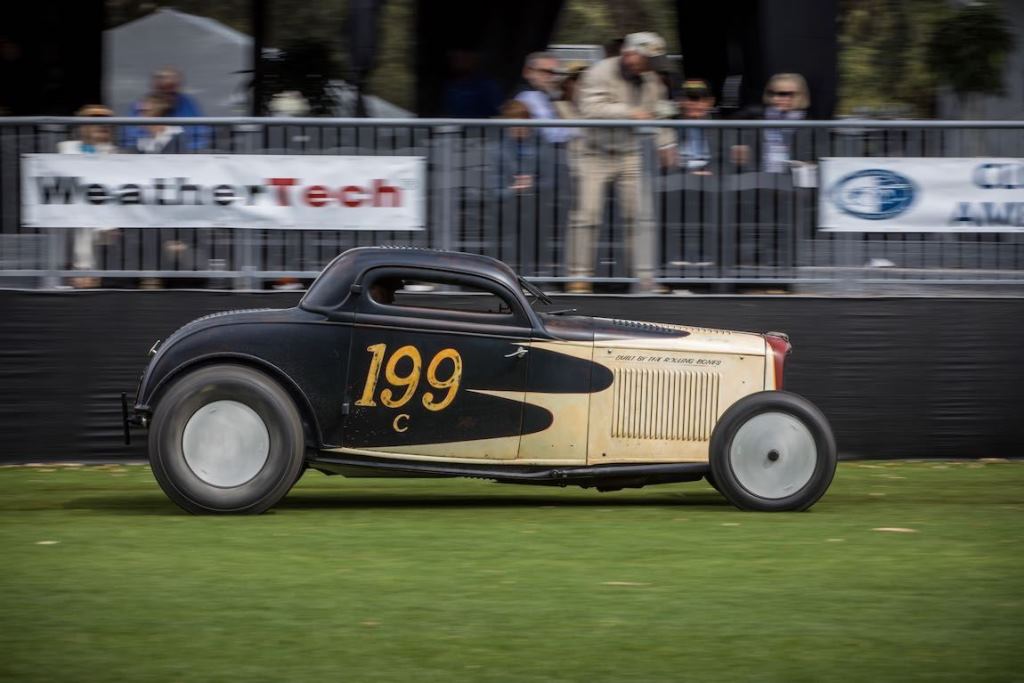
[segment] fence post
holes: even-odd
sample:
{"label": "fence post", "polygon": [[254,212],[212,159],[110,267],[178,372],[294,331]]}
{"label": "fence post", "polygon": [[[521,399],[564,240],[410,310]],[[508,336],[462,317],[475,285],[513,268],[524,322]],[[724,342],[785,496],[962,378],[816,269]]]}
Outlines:
{"label": "fence post", "polygon": [[712,291],[716,293],[733,293],[736,288],[736,282],[726,282],[726,280],[735,280],[738,274],[736,266],[738,262],[737,236],[740,232],[737,225],[736,194],[738,186],[738,170],[732,166],[732,150],[739,142],[739,134],[736,128],[727,128],[722,130],[720,141],[717,152],[718,160],[717,172],[718,176],[718,220],[715,239],[719,245],[717,273],[719,280]]}
{"label": "fence post", "polygon": [[454,249],[455,191],[457,170],[455,166],[455,149],[457,137],[461,132],[461,127],[456,125],[447,125],[434,128],[439,140],[438,161],[435,171],[435,187],[437,202],[435,232],[437,238],[434,243],[435,247],[445,251]]}
{"label": "fence post", "polygon": [[[653,278],[659,276],[664,269],[659,265],[663,263],[659,258],[659,246],[661,235],[657,213],[656,188],[659,175],[659,158],[657,144],[658,129],[654,127],[645,127],[637,129],[640,151],[640,173],[637,185],[636,213],[633,217],[632,233],[627,232],[626,238],[630,242],[633,263],[648,262],[653,271],[648,275]],[[640,247],[648,253],[639,255],[632,252]],[[642,275],[633,271],[634,282]],[[632,271],[633,264],[627,264]]]}
{"label": "fence post", "polygon": [[61,282],[60,274],[65,247],[64,230],[59,228],[51,228],[44,232],[46,259],[46,270],[42,280],[42,287],[48,289],[54,289],[60,286]]}
{"label": "fence post", "polygon": [[[256,274],[259,270],[257,228],[228,228],[233,239],[232,257],[236,274],[230,288],[237,290],[250,290],[261,286],[262,282]],[[265,138],[265,123],[238,125],[235,130],[240,134],[240,149],[234,154],[259,154],[265,151],[262,142]]]}
{"label": "fence post", "polygon": [[[857,242],[861,237],[861,233],[849,232],[841,232],[841,236],[843,248],[841,252],[842,256],[841,261],[846,264],[846,276],[840,279],[840,293],[848,295],[855,295],[861,293],[864,287],[863,278],[859,271],[863,263],[858,264],[857,251]],[[841,147],[843,157],[854,157],[855,135],[843,135]],[[827,192],[827,187],[822,189]]]}
{"label": "fence post", "polygon": [[259,250],[259,241],[256,234],[257,230],[253,229],[242,229],[243,250],[242,273],[240,280],[241,289],[249,290],[256,289],[261,281],[255,273],[260,270],[258,254]]}

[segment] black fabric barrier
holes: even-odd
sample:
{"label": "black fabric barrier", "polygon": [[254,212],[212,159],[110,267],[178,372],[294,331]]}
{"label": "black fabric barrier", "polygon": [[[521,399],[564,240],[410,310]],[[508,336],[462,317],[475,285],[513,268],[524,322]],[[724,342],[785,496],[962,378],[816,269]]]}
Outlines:
{"label": "black fabric barrier", "polygon": [[[795,349],[787,364],[786,387],[815,401],[832,423],[842,456],[868,458],[939,457],[1024,457],[1024,376],[1021,335],[1024,324],[1024,298],[962,298],[634,297],[556,297],[557,308],[575,307],[583,314],[756,331],[778,330],[790,333]],[[119,397],[124,390],[132,397],[152,344],[191,319],[216,311],[260,307],[286,307],[298,302],[299,293],[243,293],[200,291],[93,291],[41,292],[0,290],[0,462],[71,461],[104,461],[145,458],[145,432],[135,429],[132,447],[122,445]]]}

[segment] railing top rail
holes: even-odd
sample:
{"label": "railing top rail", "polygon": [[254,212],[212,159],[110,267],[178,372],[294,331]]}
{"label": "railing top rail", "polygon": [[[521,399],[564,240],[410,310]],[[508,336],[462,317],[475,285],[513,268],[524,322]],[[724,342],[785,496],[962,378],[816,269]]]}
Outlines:
{"label": "railing top rail", "polygon": [[304,118],[236,117],[156,118],[126,117],[65,117],[37,116],[33,117],[0,117],[0,127],[13,126],[74,126],[92,124],[122,125],[226,125],[259,127],[273,125],[328,127],[337,126],[363,127],[458,128],[555,127],[579,128],[598,127],[636,128],[641,127],[664,128],[698,127],[703,128],[803,128],[845,130],[882,129],[1024,129],[1024,120],[985,121],[981,120],[871,120],[849,119],[823,120],[650,120],[560,119],[548,120],[417,118]]}

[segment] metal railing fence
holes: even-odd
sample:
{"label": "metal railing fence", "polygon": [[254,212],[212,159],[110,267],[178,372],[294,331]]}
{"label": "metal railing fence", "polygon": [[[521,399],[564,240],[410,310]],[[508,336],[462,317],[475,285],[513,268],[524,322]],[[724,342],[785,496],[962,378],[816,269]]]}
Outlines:
{"label": "metal railing fence", "polygon": [[[55,287],[75,276],[97,276],[116,287],[158,277],[168,286],[255,288],[282,278],[310,279],[341,250],[360,245],[401,244],[483,253],[501,259],[538,282],[558,283],[569,279],[568,237],[574,209],[579,209],[582,164],[594,162],[593,148],[577,142],[549,144],[546,129],[571,128],[585,137],[599,130],[601,159],[637,162],[636,183],[609,182],[595,233],[593,282],[629,284],[634,277],[629,248],[634,223],[655,236],[655,275],[661,283],[681,288],[702,285],[800,286],[851,289],[874,283],[905,285],[985,285],[1018,289],[1024,282],[1024,235],[1020,233],[839,233],[819,230],[814,164],[823,157],[1024,157],[1024,122],[908,121],[657,121],[511,121],[507,120],[203,118],[199,119],[59,118],[0,118],[0,283]],[[189,228],[128,228],[97,233],[95,269],[72,269],[73,230],[27,228],[20,218],[21,154],[56,151],[59,142],[72,139],[82,124],[112,125],[118,141],[129,127],[152,124],[181,125],[198,143],[184,153],[421,156],[427,160],[427,230],[416,232]],[[677,157],[664,164],[657,143],[664,130],[680,141],[700,130],[703,166],[686,169]],[[764,130],[785,130],[793,162],[771,173]],[[630,200],[622,194],[635,187],[636,220],[629,220]],[[612,179],[630,176],[629,163],[605,174]]]}

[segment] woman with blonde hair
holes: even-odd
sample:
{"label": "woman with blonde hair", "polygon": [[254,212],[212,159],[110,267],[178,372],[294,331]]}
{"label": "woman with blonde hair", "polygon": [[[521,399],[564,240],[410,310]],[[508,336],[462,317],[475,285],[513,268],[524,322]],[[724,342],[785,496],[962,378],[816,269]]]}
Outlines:
{"label": "woman with blonde hair", "polygon": [[[794,73],[783,73],[772,76],[765,88],[764,97],[765,108],[764,115],[765,120],[796,120],[805,118],[810,99],[806,82],[801,75]],[[763,152],[764,170],[773,174],[787,170],[792,157],[792,140],[794,133],[793,129],[765,128],[764,133]]]}
{"label": "woman with blonde hair", "polygon": [[[110,125],[84,124],[77,127],[78,139],[69,140],[58,143],[57,149],[58,153],[112,153],[118,151],[112,141],[113,136]],[[90,104],[80,108],[75,115],[85,117],[109,117],[114,115],[108,107],[98,104]]]}
{"label": "woman with blonde hair", "polygon": [[802,75],[795,73],[780,73],[772,76],[766,85],[764,92],[764,103],[766,108],[775,108],[785,111],[799,110],[804,111],[809,108],[810,104],[809,90],[806,81]]}
{"label": "woman with blonde hair", "polygon": [[[764,107],[759,116],[740,116],[736,118],[762,118],[767,121],[788,120],[803,120],[806,116],[806,111],[810,104],[809,90],[806,81],[802,75],[795,73],[780,73],[772,76],[768,81],[764,91],[763,100]],[[781,173],[788,169],[793,158],[793,145],[794,129],[768,127],[763,130],[762,151],[762,166],[764,171],[770,173]],[[745,145],[740,145],[733,148],[733,161],[742,167],[749,161],[749,148]]]}

